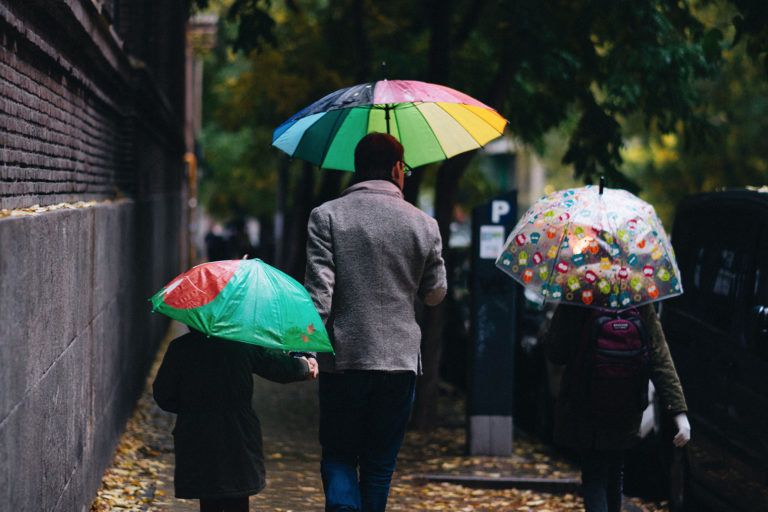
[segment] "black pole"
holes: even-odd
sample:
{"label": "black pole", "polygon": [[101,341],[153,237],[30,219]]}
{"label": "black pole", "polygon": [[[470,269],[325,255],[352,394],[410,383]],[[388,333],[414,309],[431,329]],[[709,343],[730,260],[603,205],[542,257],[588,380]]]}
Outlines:
{"label": "black pole", "polygon": [[603,193],[605,181],[604,175],[600,177],[599,188],[599,195],[602,195]]}
{"label": "black pole", "polygon": [[385,116],[386,124],[387,134],[390,134],[390,115],[389,113],[390,109],[390,105],[386,104],[385,105]]}

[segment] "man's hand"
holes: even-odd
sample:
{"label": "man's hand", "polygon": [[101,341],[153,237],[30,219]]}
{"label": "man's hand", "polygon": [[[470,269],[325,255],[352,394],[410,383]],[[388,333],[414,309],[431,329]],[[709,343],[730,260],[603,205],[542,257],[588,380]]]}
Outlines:
{"label": "man's hand", "polygon": [[691,437],[691,429],[686,413],[680,413],[674,417],[674,421],[678,429],[677,433],[673,439],[674,446],[678,447],[682,447],[687,444]]}

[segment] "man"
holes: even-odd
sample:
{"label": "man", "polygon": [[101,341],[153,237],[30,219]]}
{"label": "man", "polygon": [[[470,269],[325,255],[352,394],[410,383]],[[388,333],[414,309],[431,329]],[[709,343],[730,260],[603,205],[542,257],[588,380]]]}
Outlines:
{"label": "man", "polygon": [[355,151],[355,182],[338,199],[327,202],[312,211],[309,219],[305,284],[326,326],[336,355],[319,354],[320,440],[322,447],[321,473],[326,497],[326,511],[384,511],[396,460],[404,435],[413,403],[416,375],[421,372],[420,342],[421,333],[415,317],[414,302],[417,297],[430,307],[439,304],[446,294],[446,276],[439,230],[436,221],[403,199],[404,167],[402,145],[391,135],[371,132],[359,142]]}

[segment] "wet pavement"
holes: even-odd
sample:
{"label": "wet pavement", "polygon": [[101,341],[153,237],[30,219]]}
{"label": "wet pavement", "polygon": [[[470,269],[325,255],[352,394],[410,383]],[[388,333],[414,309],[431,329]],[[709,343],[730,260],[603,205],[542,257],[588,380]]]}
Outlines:
{"label": "wet pavement", "polygon": [[[546,446],[520,435],[515,441],[515,453],[510,457],[469,457],[465,455],[465,435],[461,398],[454,394],[445,394],[441,403],[442,426],[428,433],[408,431],[399,459],[387,509],[393,512],[421,510],[472,511],[530,511],[584,510],[578,494],[578,471]],[[319,471],[320,449],[317,440],[317,381],[281,385],[256,377],[253,405],[262,423],[267,472],[267,488],[249,500],[251,511],[300,512],[322,512],[324,501]],[[99,493],[92,505],[91,511],[195,512],[199,509],[197,500],[177,500],[173,494],[173,449],[171,433],[175,415],[160,410],[151,398],[151,380],[164,352],[164,346],[160,351],[142,396],[119,444],[112,465],[106,471]],[[659,512],[667,510],[665,505],[626,498],[624,509],[629,512]],[[175,324],[166,342],[187,328]]]}

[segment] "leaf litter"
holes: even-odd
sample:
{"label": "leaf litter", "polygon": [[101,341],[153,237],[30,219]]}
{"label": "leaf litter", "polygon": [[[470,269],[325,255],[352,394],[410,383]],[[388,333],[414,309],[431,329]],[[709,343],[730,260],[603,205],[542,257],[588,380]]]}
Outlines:
{"label": "leaf litter", "polygon": [[[418,475],[431,474],[480,476],[492,479],[507,476],[542,478],[578,478],[578,470],[560,457],[546,445],[524,436],[515,438],[514,453],[509,457],[472,457],[466,455],[466,433],[463,422],[454,417],[430,432],[409,431],[406,435],[392,483],[387,510],[393,512],[425,511],[480,512],[547,512],[584,510],[581,497],[574,493],[553,494],[524,489],[483,489],[436,481],[426,481]],[[251,510],[282,512],[321,512],[325,506],[320,473],[320,450],[317,440],[317,383],[276,384],[255,378],[254,407],[262,423],[267,474],[267,488],[258,495],[251,497]],[[199,510],[196,500],[180,500],[173,497],[173,453],[171,432],[175,416],[161,411],[151,397],[151,382],[165,349],[161,349],[144,390],[120,440],[111,464],[105,471],[101,486],[91,506],[90,512],[128,511],[165,512],[191,512]],[[667,503],[624,497],[624,510],[628,512],[668,512]]]}

